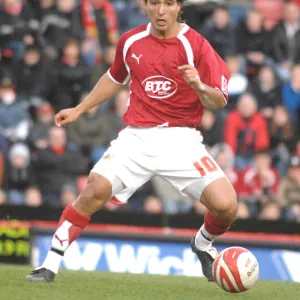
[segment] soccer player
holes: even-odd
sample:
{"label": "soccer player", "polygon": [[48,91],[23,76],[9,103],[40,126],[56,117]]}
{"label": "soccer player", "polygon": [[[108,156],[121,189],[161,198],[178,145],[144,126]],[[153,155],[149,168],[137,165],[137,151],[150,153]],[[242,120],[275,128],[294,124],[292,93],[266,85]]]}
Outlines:
{"label": "soccer player", "polygon": [[203,225],[193,238],[191,242],[192,251],[198,256],[204,275],[213,282],[212,265],[218,251],[211,246],[215,237],[225,233],[236,218],[237,202],[235,191],[224,173],[208,153],[202,143],[201,133],[196,130],[200,124],[204,109],[223,109],[228,101],[228,92],[227,85],[230,75],[226,65],[202,36],[185,24],[180,22],[180,13],[183,0],[145,0],[145,10],[151,23],[126,32],[119,40],[114,63],[86,98],[76,107],[60,111],[55,117],[56,125],[60,127],[76,121],[83,114],[93,107],[107,101],[129,82],[130,94],[128,101],[128,109],[124,116],[124,121],[128,125],[111,144],[109,149],[91,171],[87,185],[75,202],[64,209],[53,238],[51,248],[43,264],[25,278],[30,281],[53,281],[65,252],[71,243],[78,238],[89,222],[92,215],[111,199],[125,204],[128,198],[143,184],[157,174],[162,176],[184,194],[200,201],[208,208]]}

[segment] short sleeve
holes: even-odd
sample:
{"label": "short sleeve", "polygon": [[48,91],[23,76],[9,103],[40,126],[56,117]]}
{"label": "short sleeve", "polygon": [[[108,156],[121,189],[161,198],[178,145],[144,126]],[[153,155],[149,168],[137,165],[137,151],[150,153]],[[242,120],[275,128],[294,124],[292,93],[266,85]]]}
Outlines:
{"label": "short sleeve", "polygon": [[125,85],[128,82],[129,76],[124,59],[123,54],[124,45],[126,41],[126,37],[124,34],[120,39],[117,45],[115,59],[112,65],[108,71],[107,72],[108,75],[112,81],[116,83],[121,85]]}
{"label": "short sleeve", "polygon": [[198,70],[201,81],[210,87],[218,89],[223,95],[227,104],[228,101],[228,84],[231,75],[228,69],[226,64],[218,54],[214,50],[207,40],[203,39],[201,47],[198,52],[198,56],[195,59],[195,66]]}

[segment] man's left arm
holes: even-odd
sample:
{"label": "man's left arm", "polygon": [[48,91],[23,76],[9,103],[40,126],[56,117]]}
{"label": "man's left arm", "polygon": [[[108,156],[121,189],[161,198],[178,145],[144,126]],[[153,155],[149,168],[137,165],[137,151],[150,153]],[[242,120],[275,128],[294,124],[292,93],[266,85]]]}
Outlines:
{"label": "man's left arm", "polygon": [[227,105],[228,97],[228,82],[230,78],[230,73],[225,63],[219,55],[214,50],[207,40],[203,38],[198,39],[193,42],[194,53],[193,66],[192,64],[180,66],[178,69],[188,84],[196,91],[199,96],[200,101],[204,107],[215,110],[223,108]]}
{"label": "man's left arm", "polygon": [[[196,91],[203,106],[209,109],[215,110],[224,108],[227,104],[227,100],[222,91],[218,87],[214,88],[207,85],[203,83],[200,79],[197,69],[189,65],[182,65],[178,69],[184,78],[187,83]],[[225,80],[227,79],[222,79]]]}

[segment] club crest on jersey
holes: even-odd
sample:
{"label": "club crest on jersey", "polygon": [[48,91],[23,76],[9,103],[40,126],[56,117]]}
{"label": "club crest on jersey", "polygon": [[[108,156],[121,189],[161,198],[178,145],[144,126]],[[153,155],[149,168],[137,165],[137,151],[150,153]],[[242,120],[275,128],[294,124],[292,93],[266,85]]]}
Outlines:
{"label": "club crest on jersey", "polygon": [[152,76],[145,79],[142,83],[145,91],[148,96],[152,98],[159,99],[167,98],[173,95],[177,90],[177,83],[173,80],[164,76],[158,75],[156,76]]}

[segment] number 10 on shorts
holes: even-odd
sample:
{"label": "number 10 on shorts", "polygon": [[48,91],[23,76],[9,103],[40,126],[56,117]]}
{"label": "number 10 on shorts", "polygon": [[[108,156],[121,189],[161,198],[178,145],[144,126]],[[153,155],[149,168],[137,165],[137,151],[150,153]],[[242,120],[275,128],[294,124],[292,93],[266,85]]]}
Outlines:
{"label": "number 10 on shorts", "polygon": [[207,173],[211,173],[217,171],[218,169],[216,163],[208,156],[204,156],[199,160],[201,161],[198,161],[193,164],[196,169],[198,170],[202,177],[207,175]]}

